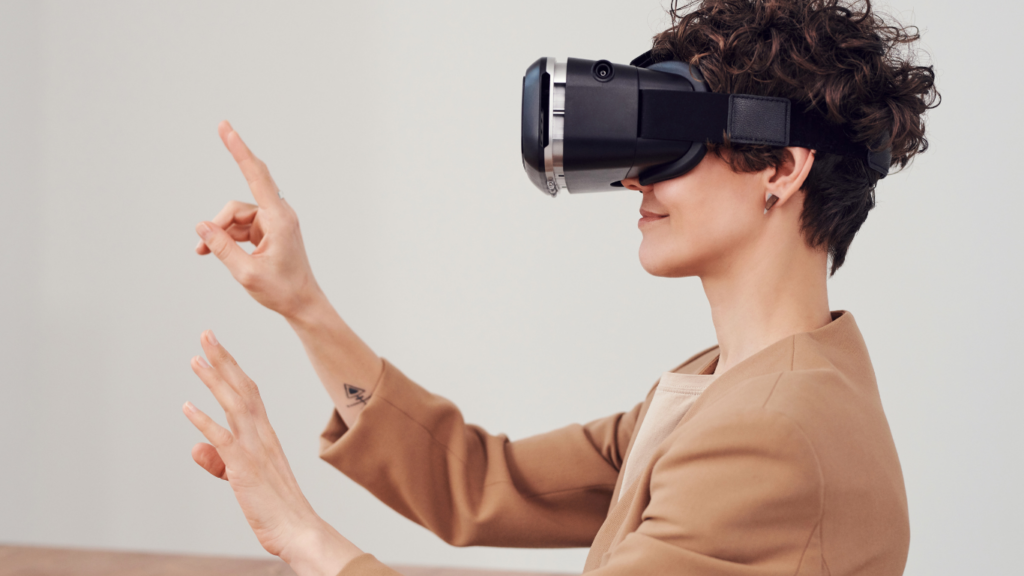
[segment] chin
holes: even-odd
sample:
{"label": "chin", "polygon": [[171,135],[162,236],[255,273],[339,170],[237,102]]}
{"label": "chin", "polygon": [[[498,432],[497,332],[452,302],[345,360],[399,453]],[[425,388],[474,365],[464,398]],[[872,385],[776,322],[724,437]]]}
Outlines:
{"label": "chin", "polygon": [[699,275],[692,259],[679,254],[648,248],[641,244],[639,255],[641,265],[646,272],[657,277],[675,278]]}

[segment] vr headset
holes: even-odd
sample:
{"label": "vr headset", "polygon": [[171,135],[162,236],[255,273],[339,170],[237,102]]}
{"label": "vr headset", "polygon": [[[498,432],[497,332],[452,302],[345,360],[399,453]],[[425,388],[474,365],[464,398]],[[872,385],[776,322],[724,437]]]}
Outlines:
{"label": "vr headset", "polygon": [[522,158],[527,175],[540,190],[554,197],[561,189],[571,193],[615,190],[623,179],[637,177],[643,186],[681,176],[697,165],[705,155],[707,142],[749,143],[779,147],[796,146],[863,159],[881,178],[887,175],[891,158],[891,149],[873,152],[867,146],[853,142],[840,126],[833,124],[816,112],[806,112],[786,98],[709,92],[700,72],[681,61],[656,61],[649,50],[626,65],[597,60],[540,58],[527,69],[523,81],[522,118]]}

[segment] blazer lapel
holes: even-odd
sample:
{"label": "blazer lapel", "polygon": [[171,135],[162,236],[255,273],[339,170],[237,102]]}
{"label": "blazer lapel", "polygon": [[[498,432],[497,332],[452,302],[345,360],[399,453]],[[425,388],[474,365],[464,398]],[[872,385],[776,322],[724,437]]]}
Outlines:
{"label": "blazer lapel", "polygon": [[832,311],[833,321],[825,326],[811,332],[796,334],[778,341],[759,351],[727,371],[710,384],[677,425],[677,429],[693,418],[704,408],[711,405],[734,389],[737,384],[758,376],[789,371],[793,371],[796,363],[796,340],[806,338],[827,343],[833,340],[846,340],[852,338],[851,333],[856,335],[857,341],[862,343],[855,321],[849,312],[841,311]]}
{"label": "blazer lapel", "polygon": [[792,369],[793,343],[793,337],[788,337],[773,344],[741,362],[720,376],[708,386],[675,427],[676,430],[697,415],[703,408],[712,404],[733,390],[737,384],[741,383],[750,378],[766,374],[785,371]]}
{"label": "blazer lapel", "polygon": [[[650,389],[642,406],[622,460],[623,465],[619,472],[613,492],[609,512],[616,507],[620,499],[619,494],[622,489],[623,471],[625,463],[628,459],[641,426],[650,406],[655,391],[660,381],[660,377]],[[708,348],[694,355],[670,371],[690,374],[700,373],[711,361],[717,361],[717,345]]]}

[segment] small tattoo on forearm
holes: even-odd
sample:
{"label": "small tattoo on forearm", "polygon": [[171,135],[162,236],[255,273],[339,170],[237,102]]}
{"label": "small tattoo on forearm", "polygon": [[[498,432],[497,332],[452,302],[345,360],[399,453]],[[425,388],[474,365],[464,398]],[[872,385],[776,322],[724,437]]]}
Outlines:
{"label": "small tattoo on forearm", "polygon": [[345,407],[353,407],[361,404],[365,405],[372,396],[372,394],[367,394],[364,389],[346,383],[344,384],[346,395],[346,397],[354,401]]}

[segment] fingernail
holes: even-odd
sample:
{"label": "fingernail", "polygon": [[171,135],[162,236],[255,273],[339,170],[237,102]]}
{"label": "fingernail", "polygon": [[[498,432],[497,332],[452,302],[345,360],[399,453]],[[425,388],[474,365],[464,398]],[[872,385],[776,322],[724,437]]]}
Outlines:
{"label": "fingernail", "polygon": [[205,360],[202,356],[197,356],[197,362],[201,367],[205,368],[209,368],[210,366]]}
{"label": "fingernail", "polygon": [[198,242],[196,246],[196,250],[200,250],[201,248],[205,246],[205,242],[201,240],[201,241]]}
{"label": "fingernail", "polygon": [[196,408],[190,403],[192,402],[187,401],[184,406],[184,408],[187,412],[191,413],[195,413],[196,412]]}
{"label": "fingernail", "polygon": [[204,240],[208,239],[212,231],[212,230],[208,224],[203,222],[198,225],[197,230],[199,234]]}
{"label": "fingernail", "polygon": [[219,343],[211,329],[208,332],[208,341],[213,345],[219,345]]}

